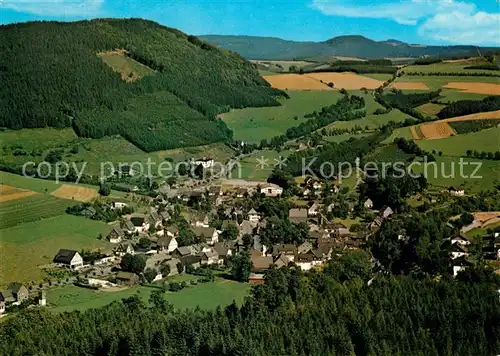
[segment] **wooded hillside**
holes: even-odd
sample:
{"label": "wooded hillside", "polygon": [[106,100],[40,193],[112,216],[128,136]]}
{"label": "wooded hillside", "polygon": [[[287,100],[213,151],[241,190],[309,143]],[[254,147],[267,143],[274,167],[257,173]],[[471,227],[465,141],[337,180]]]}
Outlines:
{"label": "wooded hillside", "polygon": [[[215,115],[231,108],[279,105],[274,96],[281,93],[273,89],[260,77],[254,66],[236,54],[214,48],[195,37],[150,21],[133,19],[129,20],[97,20],[69,23],[47,22],[35,22],[0,26],[0,126],[15,129],[41,127],[68,127],[72,125],[81,136],[99,137],[103,134],[120,134],[147,151],[175,146],[179,147],[192,144],[178,126],[184,117],[197,117],[197,130],[209,132],[200,143],[207,143],[230,139],[230,132],[223,123],[215,119]],[[123,55],[151,68],[155,72],[134,81],[126,81],[97,55],[122,49]],[[155,103],[157,111],[154,119],[136,108],[146,105],[147,95],[161,91],[170,97],[161,104]],[[133,111],[134,125],[120,125],[118,120],[108,121],[107,117],[117,117],[128,116],[129,109]],[[172,143],[167,145],[157,140],[151,145],[148,139],[149,131],[163,136],[163,141]],[[171,102],[175,102],[172,114]],[[171,123],[171,115],[177,122]]]}

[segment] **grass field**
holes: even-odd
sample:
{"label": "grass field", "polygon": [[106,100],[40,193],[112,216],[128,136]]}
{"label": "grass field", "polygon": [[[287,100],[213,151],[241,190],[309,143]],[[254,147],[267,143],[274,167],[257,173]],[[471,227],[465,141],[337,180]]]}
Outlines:
{"label": "grass field", "polygon": [[401,127],[403,128],[398,128],[394,130],[392,134],[387,139],[382,142],[382,144],[386,144],[393,143],[395,138],[404,138],[408,140],[413,139],[411,132],[409,127]]}
{"label": "grass field", "polygon": [[[279,153],[275,151],[269,150],[263,150],[254,152],[250,155],[244,158],[240,161],[241,169],[241,177],[236,177],[237,172],[235,169],[233,172],[233,177],[238,178],[255,181],[263,181],[265,182],[271,173],[276,163],[280,156],[287,157],[290,153],[290,151],[284,151]],[[260,159],[263,158],[267,164],[263,167],[259,165],[258,159]]]}
{"label": "grass field", "polygon": [[440,139],[432,140],[419,140],[415,142],[423,149],[429,151],[436,150],[437,152],[441,151],[445,156],[465,156],[467,150],[471,150],[491,152],[497,151],[499,149],[500,137],[500,128],[492,128],[473,133],[457,135]]}
{"label": "grass field", "polygon": [[408,154],[399,149],[395,144],[389,144],[391,145],[386,145],[378,147],[371,153],[366,157],[367,160],[377,162],[379,163],[384,162],[396,162],[400,161],[405,162],[413,157],[413,155]]}
{"label": "grass field", "polygon": [[[275,136],[283,134],[289,127],[296,126],[305,121],[304,115],[320,109],[325,106],[334,104],[343,96],[337,91],[288,91],[290,99],[280,99],[282,106],[274,107],[251,108],[232,110],[226,114],[221,115],[224,121],[234,132],[234,138],[240,140],[251,142],[259,142],[263,139],[269,139]],[[293,120],[296,115],[298,120]]]}
{"label": "grass field", "polygon": [[7,201],[0,203],[0,229],[3,229],[25,223],[65,214],[65,209],[73,203],[69,201],[45,195],[40,194],[20,199]]}
{"label": "grass field", "polygon": [[105,223],[71,215],[65,214],[59,216],[33,222],[24,223],[14,227],[0,230],[0,252],[1,256],[0,273],[0,285],[13,281],[27,282],[41,280],[45,274],[38,266],[51,263],[53,258],[60,248],[73,249],[79,251],[83,249],[109,248],[109,244],[104,240],[97,239],[98,235],[106,236],[110,229]]}
{"label": "grass field", "polygon": [[435,90],[441,88],[448,83],[453,82],[474,82],[485,83],[498,84],[500,78],[490,77],[473,77],[451,76],[409,76],[405,75],[396,79],[396,82],[412,82],[423,83],[427,85],[430,89]]}
{"label": "grass field", "polygon": [[[213,309],[220,305],[225,306],[230,304],[234,301],[241,305],[244,299],[248,294],[251,287],[250,285],[217,278],[215,282],[207,283],[201,283],[195,286],[190,286],[178,292],[166,292],[165,297],[168,302],[172,303],[175,308],[182,309],[195,309],[197,306],[203,309]],[[111,303],[136,294],[147,304],[150,295],[157,288],[143,286],[130,288],[122,291],[114,292],[97,291],[71,286],[67,286],[49,291],[47,298],[48,304],[52,311],[57,312],[63,312],[75,310],[83,311],[88,309],[101,307]],[[171,280],[170,277],[167,282]]]}
{"label": "grass field", "polygon": [[405,73],[415,72],[432,73],[473,73],[478,74],[485,73],[490,74],[488,73],[500,75],[500,71],[469,69],[464,69],[464,67],[472,65],[469,63],[442,63],[438,63],[427,65],[412,65],[403,69]]}
{"label": "grass field", "polygon": [[125,55],[125,51],[117,50],[119,51],[110,51],[98,54],[101,59],[116,72],[120,73],[122,79],[128,82],[132,82],[137,80],[145,76],[154,74],[154,72],[151,68],[144,65]]}
{"label": "grass field", "polygon": [[419,111],[425,115],[429,116],[434,117],[446,106],[444,105],[431,103],[427,103],[415,108]]}
{"label": "grass field", "polygon": [[378,115],[369,115],[361,119],[349,121],[336,122],[332,124],[327,126],[328,129],[338,128],[345,129],[350,129],[356,126],[360,126],[364,129],[367,125],[369,129],[374,129],[389,123],[391,121],[396,122],[400,122],[405,120],[409,116],[394,108],[392,111],[386,114]]}
{"label": "grass field", "polygon": [[354,134],[353,134],[348,133],[339,135],[331,136],[323,136],[323,139],[328,142],[332,142],[339,143],[346,141],[353,137],[356,138],[360,138],[365,137],[369,135],[368,133]]}
{"label": "grass field", "polygon": [[391,74],[377,73],[372,73],[370,74],[363,74],[363,76],[378,80],[384,82],[392,78],[392,76]]}

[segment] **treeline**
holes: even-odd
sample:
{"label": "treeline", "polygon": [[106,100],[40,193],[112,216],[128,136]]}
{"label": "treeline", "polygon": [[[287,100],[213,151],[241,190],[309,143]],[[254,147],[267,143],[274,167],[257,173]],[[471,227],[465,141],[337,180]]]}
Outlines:
{"label": "treeline", "polygon": [[434,72],[409,72],[403,71],[400,73],[405,75],[412,76],[446,76],[473,77],[500,77],[500,74],[491,73],[465,72],[442,72],[438,71]]}
{"label": "treeline", "polygon": [[319,69],[313,69],[309,71],[304,70],[304,72],[353,72],[359,74],[381,73],[390,74],[395,74],[398,68],[390,65],[382,65],[360,64],[359,62],[356,64],[343,64],[339,65],[335,64],[327,68]]}
{"label": "treeline", "polygon": [[400,137],[395,139],[394,142],[398,147],[400,149],[404,152],[408,154],[413,154],[417,156],[424,156],[428,154],[425,150],[421,149],[413,140],[407,140],[404,138]]}
{"label": "treeline", "polygon": [[257,356],[276,355],[416,355],[495,355],[499,349],[500,309],[495,276],[485,271],[481,280],[473,283],[469,274],[457,281],[443,278],[439,281],[402,276],[398,277],[380,275],[367,286],[367,282],[372,276],[369,254],[357,252],[334,258],[322,272],[304,273],[296,269],[272,269],[266,275],[266,283],[253,289],[251,295],[240,308],[235,303],[209,312],[199,309],[175,310],[165,298],[163,290],[154,291],[147,302],[136,295],[121,300],[103,308],[82,312],[58,313],[34,308],[4,322],[0,327],[0,353],[13,356],[42,354],[47,355],[216,355],[220,356],[241,355]]}
{"label": "treeline", "polygon": [[438,63],[442,62],[442,59],[429,57],[430,58],[424,58],[418,59],[413,63],[416,65],[429,65]]}
{"label": "treeline", "polygon": [[369,59],[364,61],[356,60],[338,60],[333,62],[334,65],[365,65],[386,66],[392,66],[392,61],[388,59]]}
{"label": "treeline", "polygon": [[493,111],[500,110],[500,96],[490,96],[480,100],[462,100],[454,102],[448,105],[440,111],[437,115],[440,119],[450,118],[451,117],[462,116],[475,113]]}
{"label": "treeline", "polygon": [[494,64],[484,64],[480,65],[476,65],[468,66],[464,67],[464,69],[478,70],[500,70],[500,68],[498,65]]}
{"label": "treeline", "polygon": [[494,160],[496,161],[500,160],[500,151],[490,152],[485,151],[467,150],[466,152],[466,156],[468,157],[480,159]]}
{"label": "treeline", "polygon": [[459,121],[453,121],[448,123],[458,134],[471,133],[494,127],[500,125],[500,120],[496,120],[481,120]]}
{"label": "treeline", "polygon": [[[197,136],[207,131],[198,141],[206,143],[230,139],[224,124],[210,118],[230,108],[280,105],[273,97],[283,93],[271,88],[259,75],[254,66],[236,54],[216,49],[180,32],[149,21],[136,19],[124,20],[112,20],[108,19],[67,23],[41,22],[0,26],[0,35],[0,126],[15,129],[41,127],[73,127],[81,134],[90,137],[100,137],[107,134],[123,134],[146,150],[157,149],[187,145],[188,136]],[[97,54],[116,49],[124,49],[129,57],[155,70],[155,74],[130,83],[121,80],[120,75],[107,66]],[[177,105],[183,105],[186,109],[170,108],[168,103],[163,103],[161,120],[157,114],[150,122],[150,115],[142,115],[143,105],[134,101],[148,100],[144,97],[158,92],[167,92],[181,99]],[[171,115],[176,120],[196,116],[201,122],[190,123],[189,128],[201,127],[198,132],[187,131],[187,135],[177,123],[170,125]],[[124,123],[119,122],[116,117],[124,118]]]}
{"label": "treeline", "polygon": [[421,105],[429,102],[439,97],[442,90],[439,90],[421,93],[417,93],[405,94],[400,90],[393,89],[391,93],[386,94],[378,93],[375,94],[375,100],[387,109],[395,108],[422,121],[429,119],[415,108]]}

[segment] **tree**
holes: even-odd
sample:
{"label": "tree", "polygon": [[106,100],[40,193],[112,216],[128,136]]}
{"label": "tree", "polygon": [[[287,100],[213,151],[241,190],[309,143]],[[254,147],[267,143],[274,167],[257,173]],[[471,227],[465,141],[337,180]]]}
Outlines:
{"label": "tree", "polygon": [[151,242],[148,238],[144,237],[141,237],[139,240],[138,244],[141,248],[146,249],[150,247],[151,246]]}
{"label": "tree", "polygon": [[232,241],[236,239],[238,235],[238,229],[235,224],[230,223],[225,229],[224,229],[220,235],[221,240],[226,241]]}
{"label": "tree", "polygon": [[157,275],[157,271],[155,269],[151,268],[147,268],[144,272],[144,276],[147,282],[150,283],[152,282]]}
{"label": "tree", "polygon": [[182,262],[178,262],[176,265],[178,273],[181,274],[184,272],[184,264],[183,266]]}
{"label": "tree", "polygon": [[143,272],[146,265],[146,258],[142,255],[137,255],[125,254],[127,255],[123,256],[120,264],[121,269],[125,271],[134,273],[139,274]]}
{"label": "tree", "polygon": [[109,196],[111,192],[111,189],[109,185],[107,184],[101,184],[100,188],[99,189],[99,194],[102,196]]}
{"label": "tree", "polygon": [[231,262],[232,268],[231,273],[234,279],[241,282],[247,282],[251,272],[252,264],[250,257],[250,252],[246,251],[234,257]]}
{"label": "tree", "polygon": [[153,305],[154,308],[159,310],[164,314],[172,312],[174,309],[172,304],[168,303],[164,297],[164,292],[162,291],[156,290],[151,293],[149,300],[149,304]]}
{"label": "tree", "polygon": [[202,165],[200,164],[196,166],[193,173],[194,173],[193,179],[194,178],[203,179],[204,175],[204,169]]}

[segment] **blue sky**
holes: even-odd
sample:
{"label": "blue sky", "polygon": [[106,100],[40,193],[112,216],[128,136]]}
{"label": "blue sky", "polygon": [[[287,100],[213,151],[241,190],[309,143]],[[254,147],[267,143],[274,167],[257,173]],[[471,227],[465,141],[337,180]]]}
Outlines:
{"label": "blue sky", "polygon": [[57,20],[66,21],[100,17],[138,17],[150,19],[191,34],[223,34],[271,36],[304,41],[321,41],[336,36],[350,34],[360,34],[376,40],[383,40],[391,38],[413,43],[438,44],[471,44],[500,46],[500,0],[292,0],[288,1],[280,0],[39,0],[0,0],[0,24],[37,20]]}

